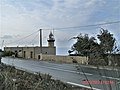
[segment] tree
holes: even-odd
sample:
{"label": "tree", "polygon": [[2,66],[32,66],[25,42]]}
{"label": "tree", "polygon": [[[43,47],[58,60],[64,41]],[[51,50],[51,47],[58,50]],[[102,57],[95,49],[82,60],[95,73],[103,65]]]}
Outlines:
{"label": "tree", "polygon": [[82,34],[78,35],[75,39],[77,39],[77,41],[74,45],[73,43],[72,49],[75,53],[81,55],[85,56],[89,56],[89,55],[91,51],[91,46],[97,45],[98,44],[94,41],[97,40],[93,37],[89,37],[88,34],[83,35]]}
{"label": "tree", "polygon": [[[75,53],[80,55],[87,56],[88,56],[88,60],[89,62],[87,63],[94,65],[108,65],[109,61],[112,61],[110,57],[110,54],[116,49],[115,44],[115,38],[113,36],[113,34],[112,34],[106,30],[102,29],[101,31],[100,29],[100,34],[97,35],[98,40],[99,38],[100,43],[98,43],[94,40],[97,40],[93,37],[89,37],[88,34],[82,35],[81,33],[79,36],[71,38],[73,39],[77,39],[77,41],[74,45],[73,43],[72,50],[72,51],[77,52]],[[106,55],[107,53],[108,55],[108,56]]]}
{"label": "tree", "polygon": [[[98,35],[97,36],[100,42],[100,47],[103,52],[104,52],[104,55],[107,54],[107,57],[106,62],[108,62],[111,61],[114,65],[114,59],[113,61],[110,54],[114,51],[115,42],[115,38],[112,36],[114,35],[109,32],[107,32],[109,31],[102,28],[101,29],[103,30],[100,30],[100,34]],[[109,63],[107,63],[107,64],[108,64]]]}
{"label": "tree", "polygon": [[68,50],[69,55],[74,51]]}
{"label": "tree", "polygon": [[107,31],[109,30],[105,30],[103,29],[101,30],[99,35],[97,35],[97,37],[100,41],[100,46],[101,48],[104,52],[104,54],[111,53],[113,50],[115,43],[115,38],[112,36],[114,35],[109,32]]}
{"label": "tree", "polygon": [[97,45],[91,46],[91,50],[88,61],[88,64],[97,66],[100,65],[107,65],[109,63],[105,60],[107,59],[104,54],[102,50],[101,49],[99,44],[95,44]]}

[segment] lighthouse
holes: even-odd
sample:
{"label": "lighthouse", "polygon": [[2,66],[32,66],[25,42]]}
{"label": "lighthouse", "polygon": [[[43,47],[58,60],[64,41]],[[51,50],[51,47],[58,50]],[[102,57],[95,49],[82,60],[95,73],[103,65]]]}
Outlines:
{"label": "lighthouse", "polygon": [[51,33],[53,32],[50,32],[49,37],[47,41],[48,41],[48,47],[54,47],[54,40],[55,42],[54,35]]}

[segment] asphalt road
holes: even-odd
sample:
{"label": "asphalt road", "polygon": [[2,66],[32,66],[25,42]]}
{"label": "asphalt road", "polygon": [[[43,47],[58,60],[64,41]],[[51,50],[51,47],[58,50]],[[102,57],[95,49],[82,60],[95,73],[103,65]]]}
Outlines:
{"label": "asphalt road", "polygon": [[[54,79],[58,79],[62,81],[70,84],[87,88],[91,88],[91,86],[93,90],[120,90],[120,69],[116,68],[106,68],[100,67],[100,69],[98,69],[98,68],[85,65],[69,64],[64,64],[51,62],[45,61],[30,60],[21,59],[13,58],[2,58],[2,62],[6,64],[8,64],[20,69],[29,71],[35,73],[37,72],[44,73],[52,75],[52,76]],[[89,82],[87,81],[88,79],[89,81]]]}

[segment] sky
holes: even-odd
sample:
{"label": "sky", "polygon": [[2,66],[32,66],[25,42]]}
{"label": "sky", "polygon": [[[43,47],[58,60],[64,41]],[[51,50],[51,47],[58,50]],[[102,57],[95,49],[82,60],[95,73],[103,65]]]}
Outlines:
{"label": "sky", "polygon": [[[70,37],[71,38],[80,34],[80,33],[84,34],[88,34],[95,37],[99,34],[100,30],[100,27],[106,29],[111,33],[113,34],[116,39],[118,47],[120,48],[120,23],[117,23],[102,25],[91,27],[70,28],[66,28],[67,27],[72,27],[81,26],[92,25],[109,22],[120,21],[120,0],[0,0],[0,42],[1,48],[5,46],[17,46],[26,45],[24,46],[31,45],[39,45],[39,36],[38,38],[39,33],[38,30],[42,28],[43,45],[47,47],[47,41],[49,33],[52,32],[54,33],[55,41],[56,39],[55,44],[57,48],[57,54],[62,55],[67,55],[72,46],[76,41],[77,40],[70,40]],[[58,29],[60,28],[65,28],[67,29]],[[31,35],[29,37],[25,37],[29,35]],[[3,41],[4,39],[4,43],[2,43]]]}

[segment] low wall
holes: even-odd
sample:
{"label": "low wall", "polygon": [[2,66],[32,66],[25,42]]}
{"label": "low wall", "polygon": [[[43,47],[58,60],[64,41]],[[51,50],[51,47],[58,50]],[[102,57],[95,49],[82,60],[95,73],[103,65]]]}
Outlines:
{"label": "low wall", "polygon": [[45,60],[54,61],[68,63],[73,63],[73,60],[76,60],[78,63],[83,64],[88,64],[88,58],[87,58],[83,56],[67,56],[53,55],[46,55],[40,54],[40,60]]}

